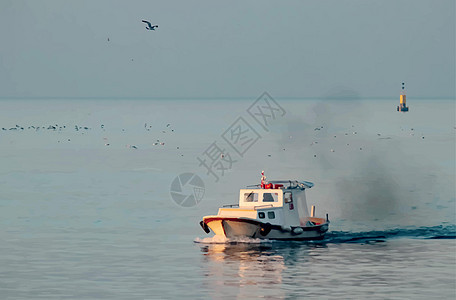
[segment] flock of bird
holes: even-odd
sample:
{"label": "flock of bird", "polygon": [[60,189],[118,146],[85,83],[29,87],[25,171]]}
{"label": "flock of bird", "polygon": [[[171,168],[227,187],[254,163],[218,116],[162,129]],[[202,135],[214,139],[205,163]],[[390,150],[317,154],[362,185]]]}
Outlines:
{"label": "flock of bird", "polygon": [[[39,131],[59,131],[71,130],[72,127],[75,132],[80,132],[81,135],[93,129],[92,127],[75,125],[73,126],[54,124],[43,126],[32,125],[30,126],[22,126],[17,124],[13,127],[8,128],[4,127],[1,128],[2,131],[26,131],[26,130],[38,132]],[[324,138],[330,138],[330,135],[321,136],[320,133],[316,133],[313,141],[308,146],[315,146],[319,144],[317,139]],[[163,134],[174,132],[172,128],[170,122],[163,128],[158,130]],[[157,138],[152,144],[152,146],[164,146],[165,142]],[[152,125],[147,124],[149,123],[144,123],[144,130],[148,132],[155,131]],[[383,137],[381,133],[377,133],[377,139],[391,139],[391,137]],[[139,146],[127,144],[126,147],[132,149],[139,149]],[[315,133],[324,129],[323,125],[318,127],[314,128]],[[104,137],[104,145],[108,146],[112,145],[108,142],[108,138]],[[106,131],[105,126],[106,125],[102,124],[98,126],[102,131]],[[414,128],[410,128],[410,135],[414,137],[415,133]],[[344,132],[342,136],[347,136],[350,134],[348,132]],[[356,135],[359,133],[356,131],[352,131],[352,135]],[[331,148],[332,149],[327,149],[331,152],[335,152],[335,149]],[[339,135],[333,135],[333,138],[337,138]],[[267,157],[272,157],[272,154],[267,154]],[[316,158],[318,154],[314,154],[313,157]],[[364,150],[360,146],[359,151]],[[125,132],[125,129],[121,129],[122,132]],[[289,136],[290,139],[293,139],[293,136]],[[350,143],[346,143],[347,146],[350,146]],[[401,128],[402,132],[406,129]],[[425,138],[422,134],[421,137],[423,139]],[[283,148],[282,150],[284,151],[287,149]],[[72,141],[69,138],[68,141]],[[224,154],[222,154],[222,159]],[[60,139],[58,142],[60,143]]]}
{"label": "flock of bird", "polygon": [[[308,145],[311,146],[315,146],[319,144],[318,140],[316,139],[323,138],[330,138],[330,137],[329,133],[327,136],[315,136],[313,141]],[[384,137],[381,133],[377,133],[376,135],[378,140],[389,140],[393,138],[389,137],[390,136]],[[415,136],[415,132],[414,128],[409,128],[410,132],[409,135],[411,136]],[[324,126],[319,126],[315,128],[314,127],[314,131],[320,131],[324,129]],[[337,151],[333,148],[328,148],[328,151],[333,153]],[[358,135],[358,131],[352,131],[352,136],[353,135]],[[342,136],[347,136],[351,135],[347,132],[344,132]],[[337,133],[336,135],[333,135],[333,139],[338,137]],[[363,151],[363,147],[359,147],[359,151]],[[421,139],[425,139],[424,135],[421,134]],[[267,157],[272,157],[272,155],[268,153]],[[401,131],[405,131],[407,129],[401,128]],[[290,140],[294,138],[293,136],[289,136]],[[318,154],[314,154],[313,157],[316,158]],[[346,146],[350,146],[350,143],[346,143]],[[356,126],[352,125],[352,126],[351,125],[352,129]],[[284,151],[287,149],[283,148],[281,149]]]}
{"label": "flock of bird", "polygon": [[[386,140],[393,139],[390,137],[383,137],[381,133],[377,133],[377,139],[382,140]],[[410,128],[410,136],[414,136],[415,134],[414,128]],[[314,131],[319,131],[324,128],[321,126],[316,128],[315,127]],[[315,141],[310,144],[310,146],[312,146],[318,144],[318,141]],[[352,133],[353,135],[357,135],[358,133],[357,131],[353,131]],[[346,132],[345,131],[344,136],[348,136],[349,134],[350,133]],[[328,150],[331,152],[335,152],[335,149],[330,148],[332,149]],[[424,135],[421,134],[421,139],[425,139]],[[359,149],[360,151],[364,149],[361,146]],[[346,143],[346,146],[350,146],[350,143]],[[402,128],[401,127],[401,131],[403,131],[406,129]],[[337,134],[332,137],[337,138]],[[356,126],[352,125],[351,127],[353,128]],[[313,157],[317,157],[316,153]]]}
{"label": "flock of bird", "polygon": [[[13,127],[2,127],[1,130],[6,132],[11,131],[33,131],[35,132],[44,131],[61,132],[71,130],[73,127],[75,132],[80,132],[81,135],[94,129],[92,127],[84,126],[74,125],[74,127],[65,125],[54,124],[43,126],[34,125],[28,126],[22,126],[17,124]],[[165,130],[161,130],[161,133],[174,132],[174,129],[171,128],[171,124],[168,123],[165,128]],[[154,146],[164,146],[165,142],[158,139],[151,144]],[[146,131],[152,131],[152,126],[145,123],[144,127]],[[108,137],[103,137],[104,145],[108,146],[112,145],[108,142]],[[127,144],[126,147],[132,149],[138,149],[139,147],[135,145],[131,145]],[[106,131],[104,123],[99,126],[102,131]],[[124,127],[120,131],[125,132]],[[72,139],[67,139],[68,143]],[[60,140],[57,141],[60,143]]]}

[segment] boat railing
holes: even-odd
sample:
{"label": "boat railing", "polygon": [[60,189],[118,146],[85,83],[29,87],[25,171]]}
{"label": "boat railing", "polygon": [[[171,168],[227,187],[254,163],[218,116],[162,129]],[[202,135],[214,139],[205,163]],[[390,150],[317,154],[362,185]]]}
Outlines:
{"label": "boat railing", "polygon": [[224,209],[226,207],[234,208],[232,207],[239,207],[239,204],[230,204],[226,205],[223,205]]}
{"label": "boat railing", "polygon": [[254,209],[257,210],[258,208],[262,208],[275,207],[271,204],[266,204],[268,205],[264,205],[254,206]]}
{"label": "boat railing", "polygon": [[[313,187],[315,185],[311,182],[304,181],[290,180],[274,180],[272,181],[268,181],[268,183],[285,185],[284,189],[300,189],[304,190],[304,189]],[[259,188],[261,187],[260,183],[255,185],[250,185],[246,187],[248,188]],[[285,186],[288,185],[288,187]]]}

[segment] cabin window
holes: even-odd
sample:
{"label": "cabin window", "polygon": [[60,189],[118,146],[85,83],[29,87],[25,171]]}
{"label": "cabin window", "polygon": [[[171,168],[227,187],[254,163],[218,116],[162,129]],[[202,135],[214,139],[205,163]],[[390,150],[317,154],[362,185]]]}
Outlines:
{"label": "cabin window", "polygon": [[284,195],[284,202],[287,203],[291,203],[293,202],[292,197],[292,193],[290,192],[285,192]]}
{"label": "cabin window", "polygon": [[274,211],[269,211],[268,214],[268,218],[271,219],[275,219],[275,215]]}
{"label": "cabin window", "polygon": [[264,193],[263,196],[263,202],[278,202],[278,193]]}
{"label": "cabin window", "polygon": [[260,219],[264,219],[265,217],[265,213],[264,212],[260,212],[259,211],[258,216]]}
{"label": "cabin window", "polygon": [[250,192],[252,193],[245,193],[244,196],[244,202],[258,202],[258,193]]}

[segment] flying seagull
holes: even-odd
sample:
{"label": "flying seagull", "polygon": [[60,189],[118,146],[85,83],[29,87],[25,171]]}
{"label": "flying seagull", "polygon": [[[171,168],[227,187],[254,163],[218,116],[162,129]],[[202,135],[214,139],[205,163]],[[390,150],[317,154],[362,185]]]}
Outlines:
{"label": "flying seagull", "polygon": [[153,25],[149,22],[145,20],[143,20],[141,21],[145,23],[149,26],[146,27],[147,30],[155,30],[155,28],[158,28],[158,25]]}

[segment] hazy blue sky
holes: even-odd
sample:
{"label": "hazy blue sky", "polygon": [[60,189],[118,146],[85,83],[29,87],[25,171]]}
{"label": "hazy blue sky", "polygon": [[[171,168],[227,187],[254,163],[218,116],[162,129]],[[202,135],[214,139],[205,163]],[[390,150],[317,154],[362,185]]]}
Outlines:
{"label": "hazy blue sky", "polygon": [[[397,97],[402,80],[407,83],[409,97],[455,97],[455,0],[327,1],[322,0],[304,1],[187,1],[37,0],[0,0],[0,97],[232,97],[255,97],[265,90],[277,97],[323,97],[350,94],[366,97]],[[156,32],[146,30],[142,18],[160,26]]]}

